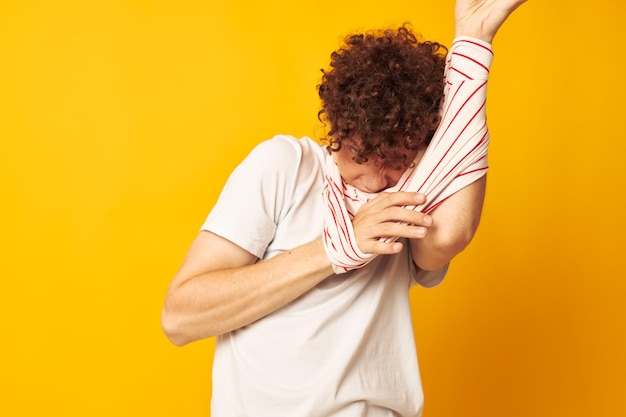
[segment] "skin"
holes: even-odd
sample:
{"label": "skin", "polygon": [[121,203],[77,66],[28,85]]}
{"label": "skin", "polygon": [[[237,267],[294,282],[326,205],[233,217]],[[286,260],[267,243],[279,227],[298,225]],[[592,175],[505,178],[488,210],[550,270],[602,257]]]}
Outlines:
{"label": "skin", "polygon": [[[162,312],[162,328],[172,343],[179,345],[229,332],[256,321],[290,302],[333,274],[332,266],[326,257],[321,238],[261,262],[253,255],[233,243],[210,232],[202,231],[193,241],[180,269],[169,286]],[[421,284],[427,286],[423,271],[436,269],[446,264],[470,242],[477,228],[482,209],[486,179],[479,180],[459,191],[442,203],[429,215],[405,209],[401,206],[421,204],[425,198],[422,194],[408,192],[382,193],[362,207],[352,220],[358,244],[363,253],[392,254],[401,252],[402,244],[398,242],[386,243],[380,241],[380,237],[396,236],[409,238],[414,261],[422,272],[417,277]],[[490,43],[504,21],[524,0],[457,0],[455,10],[456,36],[471,36]],[[356,164],[349,155],[335,155],[342,160],[341,174],[344,179],[363,191],[376,192],[394,185],[402,174],[396,170],[383,168],[375,164]]]}

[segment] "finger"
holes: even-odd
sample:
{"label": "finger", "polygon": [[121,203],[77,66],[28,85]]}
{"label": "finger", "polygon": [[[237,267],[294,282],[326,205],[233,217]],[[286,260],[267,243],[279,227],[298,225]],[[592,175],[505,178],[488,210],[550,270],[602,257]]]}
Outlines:
{"label": "finger", "polygon": [[404,238],[415,239],[423,238],[427,234],[428,230],[427,227],[393,222],[387,222],[385,223],[381,223],[377,225],[370,230],[370,236],[374,239],[383,239],[400,237]]}
{"label": "finger", "polygon": [[375,221],[379,223],[390,222],[397,222],[427,227],[432,225],[432,218],[427,214],[407,208],[393,206],[375,214]]}
{"label": "finger", "polygon": [[375,240],[363,245],[364,246],[359,248],[365,253],[381,255],[390,254],[396,254],[402,251],[403,247],[403,244],[399,242],[391,242],[389,243],[378,240]]}
{"label": "finger", "polygon": [[396,206],[416,206],[425,203],[426,197],[423,193],[409,192],[385,192],[380,194],[365,205],[377,210],[382,210],[387,207]]}

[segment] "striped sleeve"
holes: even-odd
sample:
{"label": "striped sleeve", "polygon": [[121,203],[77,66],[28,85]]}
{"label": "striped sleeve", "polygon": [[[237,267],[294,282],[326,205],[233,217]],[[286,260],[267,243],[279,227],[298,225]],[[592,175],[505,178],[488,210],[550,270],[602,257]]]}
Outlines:
{"label": "striped sleeve", "polygon": [[490,44],[473,38],[459,36],[454,42],[449,52],[446,65],[444,99],[441,112],[442,120],[415,172],[403,186],[402,190],[417,191],[423,192],[428,197],[425,204],[413,208],[425,212],[431,211],[451,195],[485,175],[488,167],[487,158],[489,135],[486,118],[486,102],[487,82],[493,57],[493,53]]}

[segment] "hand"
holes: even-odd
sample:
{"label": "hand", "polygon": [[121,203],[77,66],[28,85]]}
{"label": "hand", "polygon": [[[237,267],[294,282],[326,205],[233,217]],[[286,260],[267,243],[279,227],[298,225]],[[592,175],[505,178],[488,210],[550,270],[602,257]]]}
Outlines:
{"label": "hand", "polygon": [[384,192],[362,206],[352,221],[359,249],[364,253],[381,254],[394,254],[400,252],[404,246],[399,242],[383,242],[380,238],[399,237],[414,239],[426,237],[427,229],[432,223],[431,217],[423,213],[405,208],[405,206],[415,206],[425,203],[425,197],[422,193],[408,192],[398,192],[390,193]]}
{"label": "hand", "polygon": [[500,27],[512,12],[527,0],[457,0],[455,8],[456,36],[470,36],[491,43],[496,33]]}

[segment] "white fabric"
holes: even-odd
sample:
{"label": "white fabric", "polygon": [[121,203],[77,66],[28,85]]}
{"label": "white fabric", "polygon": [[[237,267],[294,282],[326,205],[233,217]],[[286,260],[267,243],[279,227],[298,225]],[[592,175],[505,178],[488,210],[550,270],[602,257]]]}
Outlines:
{"label": "white fabric", "polygon": [[243,162],[235,169],[224,187],[217,203],[209,215],[203,228],[209,228],[213,232],[235,243],[261,259],[268,259],[279,253],[296,247],[319,238],[323,224],[323,211],[319,205],[323,178],[323,163],[324,151],[318,144],[309,139],[300,141],[288,136],[276,136],[275,138],[257,145]]}
{"label": "white fabric", "polygon": [[[485,113],[487,81],[493,56],[490,44],[468,37],[457,37],[454,42],[447,57],[445,95],[442,107],[442,122],[422,158],[415,161],[415,168],[408,169],[398,183],[387,191],[421,191],[427,196],[427,202],[411,209],[429,212],[449,196],[486,174],[489,137]],[[362,192],[343,181],[333,158],[329,156],[326,161],[325,212],[326,223],[324,237],[324,246],[337,274],[362,267],[372,260],[376,255],[361,252],[357,244],[351,220],[361,205],[377,195]]]}
{"label": "white fabric", "polygon": [[[357,416],[414,417],[421,415],[423,399],[412,326],[408,292],[417,271],[406,250],[399,255],[378,257],[366,267],[344,274],[330,277],[308,292],[279,310],[252,324],[217,338],[213,369],[212,417],[353,417]],[[308,138],[298,139],[286,136],[278,136],[257,146],[233,173],[203,227],[228,239],[263,259],[321,237],[324,228],[323,197],[325,149]],[[430,273],[429,281],[439,282],[445,273],[444,269]]]}

